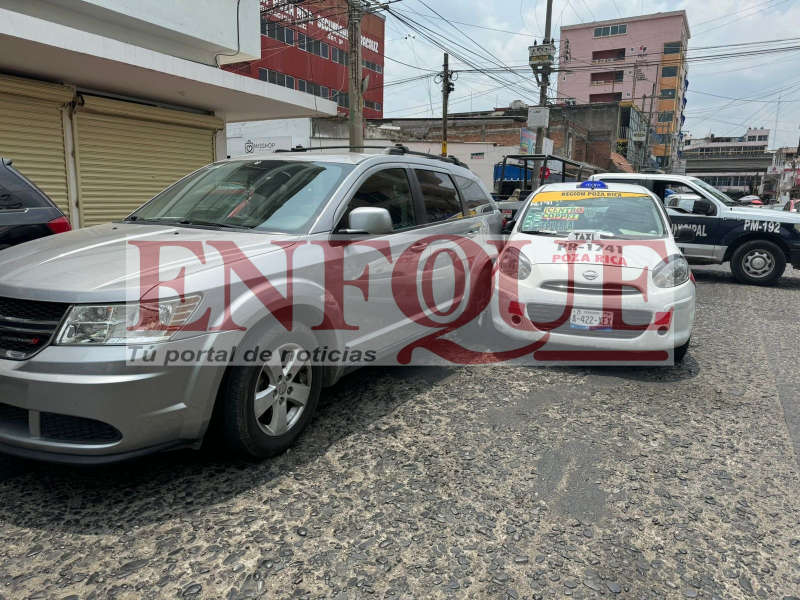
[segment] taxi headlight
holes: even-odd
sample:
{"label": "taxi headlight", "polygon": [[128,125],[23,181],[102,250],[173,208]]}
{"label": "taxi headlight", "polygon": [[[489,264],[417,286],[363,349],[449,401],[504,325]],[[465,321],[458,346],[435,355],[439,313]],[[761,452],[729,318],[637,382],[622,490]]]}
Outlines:
{"label": "taxi headlight", "polygon": [[200,303],[202,296],[198,294],[185,296],[183,302],[178,298],[154,302],[146,302],[125,304],[87,305],[73,307],[61,328],[56,339],[56,345],[118,345],[163,342],[171,339],[189,320]]}
{"label": "taxi headlight", "polygon": [[661,261],[654,269],[652,276],[653,282],[657,287],[664,288],[676,287],[684,283],[689,280],[691,272],[688,263],[684,257],[680,255],[673,255]]}
{"label": "taxi headlight", "polygon": [[521,253],[519,249],[512,246],[507,248],[500,259],[500,271],[506,276],[520,280],[526,279],[530,276],[532,269],[530,261]]}

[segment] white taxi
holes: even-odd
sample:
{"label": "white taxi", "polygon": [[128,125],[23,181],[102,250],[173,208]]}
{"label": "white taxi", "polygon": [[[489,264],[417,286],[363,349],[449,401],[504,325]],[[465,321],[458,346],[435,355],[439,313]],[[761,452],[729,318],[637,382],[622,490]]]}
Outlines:
{"label": "white taxi", "polygon": [[676,242],[691,243],[695,234],[690,228],[680,227],[673,236],[669,218],[659,199],[642,186],[593,182],[546,184],[535,191],[519,211],[516,220],[506,224],[507,242],[499,258],[492,305],[492,322],[498,331],[518,341],[546,343],[544,347],[567,347],[559,356],[572,356],[575,362],[606,362],[615,358],[624,361],[641,356],[654,362],[682,361],[688,349],[695,315],[695,279]]}

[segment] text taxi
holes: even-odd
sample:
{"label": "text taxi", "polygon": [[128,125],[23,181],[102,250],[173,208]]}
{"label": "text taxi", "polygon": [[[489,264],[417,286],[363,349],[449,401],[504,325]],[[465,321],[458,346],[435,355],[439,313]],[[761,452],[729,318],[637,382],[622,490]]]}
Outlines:
{"label": "text taxi", "polygon": [[696,234],[689,228],[681,228],[673,235],[665,209],[658,198],[640,186],[608,184],[588,181],[581,184],[564,183],[541,186],[518,212],[519,218],[507,225],[508,241],[500,257],[492,305],[492,321],[499,331],[519,341],[547,340],[548,345],[572,349],[575,362],[595,362],[601,350],[633,351],[632,355],[654,352],[682,361],[688,349],[695,313],[695,284],[688,264],[675,241],[692,242]]}

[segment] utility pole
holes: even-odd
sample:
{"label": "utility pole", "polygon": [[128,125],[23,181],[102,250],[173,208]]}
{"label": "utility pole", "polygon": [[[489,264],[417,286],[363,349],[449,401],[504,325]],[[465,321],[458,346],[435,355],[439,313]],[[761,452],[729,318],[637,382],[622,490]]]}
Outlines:
{"label": "utility pole", "polygon": [[349,145],[353,147],[362,147],[364,142],[363,105],[362,68],[361,34],[362,6],[362,0],[348,0],[348,40],[349,48],[348,52],[349,64]]}
{"label": "utility pole", "polygon": [[441,155],[446,157],[448,154],[447,139],[448,141],[448,109],[449,95],[454,89],[454,85],[452,82],[453,73],[449,68],[449,53],[444,53],[443,71],[437,77],[437,83],[440,81],[442,85],[442,96],[443,100],[442,113],[442,130]]}
{"label": "utility pole", "polygon": [[775,122],[775,129],[774,146],[777,150],[778,129],[780,112],[781,108],[782,92],[782,85],[781,87],[777,104],[777,108]]}
{"label": "utility pole", "polygon": [[653,83],[652,93],[650,97],[650,103],[648,117],[648,121],[645,141],[644,150],[645,155],[644,160],[649,162],[650,150],[650,133],[652,125],[652,120],[654,99],[656,91],[656,82]]}
{"label": "utility pole", "polygon": [[[547,107],[547,94],[549,83],[550,65],[544,65],[541,72],[539,107]],[[553,0],[547,0],[545,30],[544,35],[543,44],[548,44],[552,43],[551,36],[551,29],[553,6]],[[536,154],[541,154],[543,150],[543,143],[546,127],[538,127],[536,137]]]}

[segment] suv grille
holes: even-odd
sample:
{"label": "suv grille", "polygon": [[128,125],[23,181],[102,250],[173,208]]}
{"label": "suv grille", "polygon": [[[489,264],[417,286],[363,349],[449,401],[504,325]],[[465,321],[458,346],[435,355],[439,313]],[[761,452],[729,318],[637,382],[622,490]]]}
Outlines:
{"label": "suv grille", "polygon": [[29,419],[28,410],[21,408],[1,403],[0,404],[0,422],[13,423],[21,422],[27,425]]}
{"label": "suv grille", "polygon": [[[651,324],[653,315],[652,311],[627,309],[614,311],[613,329],[611,331],[574,329],[566,322],[552,331],[553,333],[591,338],[612,339],[635,339],[642,335],[645,329],[635,328]],[[529,319],[535,323],[550,323],[557,320],[563,314],[565,307],[561,305],[539,304],[531,303],[526,305]],[[574,308],[588,308],[578,306]]]}
{"label": "suv grille", "polygon": [[61,441],[77,443],[103,443],[117,441],[122,437],[120,432],[112,426],[102,422],[86,418],[50,413],[42,413],[41,417],[42,437]]}
{"label": "suv grille", "polygon": [[69,307],[67,304],[35,301],[7,298],[0,298],[0,359],[24,360],[31,357],[48,344]]}

